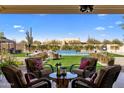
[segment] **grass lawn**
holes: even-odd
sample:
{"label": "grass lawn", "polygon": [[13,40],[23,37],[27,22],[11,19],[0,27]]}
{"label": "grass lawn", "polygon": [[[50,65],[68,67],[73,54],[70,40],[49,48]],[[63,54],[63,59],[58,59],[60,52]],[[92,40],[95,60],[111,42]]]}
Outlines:
{"label": "grass lawn", "polygon": [[[51,66],[54,66],[55,69],[55,65],[57,62],[61,62],[62,66],[68,67],[66,68],[69,69],[72,64],[80,64],[80,59],[81,61],[82,56],[63,56],[62,59],[56,60],[50,60],[46,63],[53,65]],[[97,64],[97,66],[102,66],[99,64]]]}
{"label": "grass lawn", "polygon": [[20,53],[18,54],[12,54],[16,57],[27,57],[27,53]]}

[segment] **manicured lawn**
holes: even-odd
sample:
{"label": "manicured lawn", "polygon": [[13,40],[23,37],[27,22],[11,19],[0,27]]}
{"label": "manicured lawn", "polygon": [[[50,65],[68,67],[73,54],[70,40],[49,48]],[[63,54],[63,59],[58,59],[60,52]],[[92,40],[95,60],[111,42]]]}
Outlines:
{"label": "manicured lawn", "polygon": [[82,57],[83,56],[63,56],[61,59],[57,60],[49,60],[48,63],[54,66],[55,66],[56,63],[59,62],[63,65],[61,66],[70,66],[72,64],[79,64]]}
{"label": "manicured lawn", "polygon": [[[69,69],[72,64],[80,64],[80,59],[81,61],[82,56],[63,56],[62,59],[56,60],[50,60],[46,63],[50,64],[55,67],[55,65],[57,62],[61,62],[62,66],[68,67],[66,68]],[[99,64],[97,64],[97,66],[102,66]],[[84,57],[84,56],[83,55],[83,57]]]}
{"label": "manicured lawn", "polygon": [[12,54],[16,57],[26,57],[27,55],[27,53],[21,53],[17,54]]}

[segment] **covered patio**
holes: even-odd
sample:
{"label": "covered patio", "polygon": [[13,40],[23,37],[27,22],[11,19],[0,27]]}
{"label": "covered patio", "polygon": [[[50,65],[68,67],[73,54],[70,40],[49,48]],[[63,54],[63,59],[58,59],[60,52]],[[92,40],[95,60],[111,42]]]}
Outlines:
{"label": "covered patio", "polygon": [[[124,13],[124,5],[118,6],[117,4],[116,6],[110,5],[94,5],[93,7],[93,11],[88,12],[84,12],[81,10],[81,6],[79,5],[51,5],[53,6],[49,5],[44,5],[46,6],[42,5],[0,5],[0,13],[4,13],[4,14],[8,13],[12,14],[11,13],[23,14],[27,13],[30,14],[34,13],[32,14],[50,14],[50,13],[54,14],[58,13],[56,14],[65,14],[63,13],[70,14],[101,14],[99,13],[104,14],[109,14],[113,13],[116,14],[120,13]],[[6,43],[8,46],[6,50],[8,50],[12,48],[15,50],[16,50],[16,42],[12,40],[7,39],[7,38],[4,37],[0,39],[0,54],[3,49],[4,49],[2,45]],[[113,88],[124,88],[124,82],[121,81],[124,81],[124,76],[123,67],[116,81],[113,85]],[[4,76],[0,77],[0,86],[1,88],[5,87],[3,88],[11,87],[10,84],[9,84]],[[27,72],[26,65],[25,63],[24,65],[18,68],[24,73],[26,73]],[[55,86],[53,82],[51,81],[50,81],[52,84],[52,89]],[[10,45],[13,44],[13,47]],[[71,87],[70,85],[67,87]],[[86,9],[87,11],[87,8]]]}

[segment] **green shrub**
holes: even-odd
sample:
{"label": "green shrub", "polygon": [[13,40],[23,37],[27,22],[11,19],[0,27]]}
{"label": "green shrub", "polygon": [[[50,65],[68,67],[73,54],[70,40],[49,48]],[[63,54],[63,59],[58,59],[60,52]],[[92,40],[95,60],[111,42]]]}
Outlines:
{"label": "green shrub", "polygon": [[6,56],[3,60],[2,58],[2,62],[0,63],[0,67],[8,65],[15,65],[16,66],[23,65],[23,63],[18,61],[17,61],[16,57],[15,57],[10,54],[6,54]]}

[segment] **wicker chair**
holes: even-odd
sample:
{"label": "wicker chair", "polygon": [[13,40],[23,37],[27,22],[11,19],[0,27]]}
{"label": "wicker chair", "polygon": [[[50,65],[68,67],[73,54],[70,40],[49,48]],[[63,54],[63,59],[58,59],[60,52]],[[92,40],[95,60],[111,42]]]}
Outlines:
{"label": "wicker chair", "polygon": [[[35,74],[37,77],[38,78],[44,77],[48,77],[49,74],[53,72],[54,72],[53,66],[49,64],[43,64],[41,58],[29,58],[25,59],[25,60],[27,71],[29,74],[30,72]],[[42,67],[40,68],[35,66],[37,65],[36,62],[37,60],[40,61],[39,67],[40,66]],[[48,67],[50,68],[45,68],[44,65],[50,66]]]}
{"label": "wicker chair", "polygon": [[[92,58],[88,57],[90,58],[83,58],[80,60],[85,60],[85,59],[89,60],[89,65],[84,68],[85,69],[80,69],[79,66],[81,64],[75,64],[71,65],[70,70],[70,72],[78,74],[78,76],[80,76],[84,78],[91,76],[94,72],[95,73],[96,70],[97,60],[96,58]],[[78,66],[78,68],[74,69],[75,66]]]}
{"label": "wicker chair", "polygon": [[[21,71],[22,70],[20,70],[16,67],[12,65],[8,65],[10,66],[5,66],[1,68],[3,73],[7,80],[10,84],[12,88],[50,88],[51,86],[51,82],[46,78],[37,79],[34,77],[36,76],[31,73],[29,73],[25,74],[25,77],[24,75]],[[32,79],[28,77],[32,76]]]}
{"label": "wicker chair", "polygon": [[72,81],[72,88],[112,88],[113,84],[117,79],[121,69],[121,66],[119,65],[115,65],[117,66],[109,66],[105,68],[102,68],[98,73],[95,79],[91,81],[92,80],[88,80],[81,78],[77,78]]}

